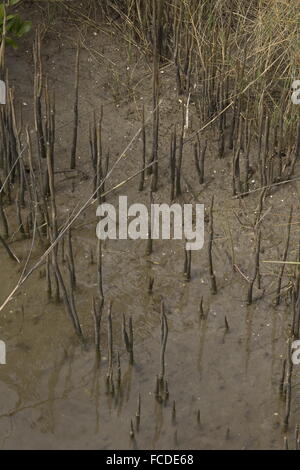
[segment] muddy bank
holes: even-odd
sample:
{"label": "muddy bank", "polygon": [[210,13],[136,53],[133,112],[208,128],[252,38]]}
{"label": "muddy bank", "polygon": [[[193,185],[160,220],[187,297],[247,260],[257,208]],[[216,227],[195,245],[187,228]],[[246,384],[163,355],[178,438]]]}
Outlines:
{"label": "muddy bank", "polygon": [[[45,262],[35,271],[0,314],[0,338],[7,344],[7,364],[0,367],[0,443],[2,449],[174,449],[278,449],[283,447],[285,403],[280,394],[282,372],[293,315],[290,292],[296,266],[286,266],[282,283],[281,304],[274,308],[280,266],[263,262],[280,260],[284,251],[291,204],[294,208],[288,257],[292,261],[297,260],[298,242],[299,172],[296,166],[294,181],[270,189],[264,200],[261,218],[260,290],[255,283],[252,305],[247,305],[247,294],[255,266],[255,229],[261,194],[258,170],[255,166],[250,182],[251,194],[245,198],[234,198],[232,194],[232,151],[226,149],[224,160],[217,159],[218,141],[215,128],[211,126],[201,134],[201,142],[208,141],[204,184],[200,186],[195,169],[193,139],[184,146],[181,203],[203,203],[206,209],[205,244],[203,249],[192,254],[191,280],[187,283],[184,274],[184,241],[154,241],[152,255],[146,255],[147,243],[143,241],[108,241],[102,245],[102,258],[104,305],[100,338],[100,358],[95,352],[92,309],[93,297],[98,296],[96,218],[96,203],[88,207],[73,224],[72,236],[77,283],[74,297],[84,337],[83,343],[77,338],[63,304],[48,298]],[[141,126],[143,105],[147,121],[147,162],[151,155],[152,74],[150,65],[135,47],[129,49],[120,38],[97,30],[86,30],[80,55],[78,163],[75,171],[69,171],[73,123],[74,77],[77,33],[71,25],[61,24],[58,20],[42,36],[42,56],[44,72],[56,97],[56,131],[54,167],[58,226],[62,226],[69,214],[89,199],[93,190],[93,175],[89,143],[89,124],[103,105],[103,149],[110,154],[109,167],[113,169],[104,186],[108,191],[135,173],[141,166],[142,142],[140,135],[132,144],[121,160],[114,166]],[[161,70],[161,92],[159,146],[159,189],[153,196],[156,203],[170,202],[170,170],[169,159],[170,137],[175,124],[181,126],[181,104],[174,85],[174,69],[166,64]],[[7,65],[17,104],[22,107],[23,117],[34,141],[32,33],[16,51],[7,51]],[[0,301],[4,301],[16,284],[22,272],[32,239],[22,238],[14,204],[5,204],[5,213],[10,223],[9,244],[21,261],[20,265],[9,259],[4,249],[0,249],[1,266]],[[143,192],[138,191],[139,179],[132,180],[107,196],[107,202],[118,204],[118,195],[127,195],[129,203],[142,202],[148,204],[151,179],[148,174]],[[218,294],[212,296],[208,262],[208,214],[213,194],[215,198],[213,257]],[[168,388],[157,394],[157,378],[161,370],[161,304],[163,300],[169,331],[165,357],[165,378]],[[109,363],[107,315],[111,300],[112,307],[114,390],[106,384]],[[122,316],[132,317],[134,341],[134,363],[130,364],[122,333]],[[295,366],[288,435],[293,436],[298,419],[297,396],[297,370]],[[187,141],[202,125],[195,104],[191,103]],[[30,265],[39,259],[49,244],[46,240],[34,243]],[[67,279],[67,267],[59,244],[59,256],[63,274]],[[154,278],[153,293],[148,292],[149,278]],[[251,155],[254,163],[256,149],[254,145]],[[137,419],[140,395],[140,424]],[[32,17],[35,25],[39,18],[37,13]],[[199,308],[203,297],[203,311]]]}

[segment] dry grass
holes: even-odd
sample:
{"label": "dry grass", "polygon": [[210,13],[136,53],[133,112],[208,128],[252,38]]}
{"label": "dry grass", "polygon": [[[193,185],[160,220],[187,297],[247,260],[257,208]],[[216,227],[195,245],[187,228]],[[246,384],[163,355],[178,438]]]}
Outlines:
{"label": "dry grass", "polygon": [[[98,14],[104,15],[111,31],[116,29],[122,33],[129,45],[135,44],[149,57],[153,49],[153,5],[161,3],[163,7],[162,60],[174,64],[181,78],[183,87],[188,94],[196,84],[200,89],[204,81],[213,87],[208,93],[216,99],[218,83],[224,83],[228,76],[230,93],[236,92],[243,96],[244,109],[248,101],[248,111],[257,124],[260,109],[263,104],[271,116],[272,128],[283,110],[283,103],[294,79],[300,78],[297,76],[300,60],[300,53],[298,49],[298,26],[300,22],[300,0],[218,0],[214,2],[210,0],[87,0],[83,8],[82,3],[59,0],[48,2],[36,0],[39,5],[47,4],[48,15],[50,6],[58,13],[62,8],[77,21],[96,28],[101,28]],[[297,107],[284,106],[285,133],[289,135],[289,127],[294,125],[295,116],[298,111]],[[190,89],[186,90],[187,72],[191,78],[188,85]]]}

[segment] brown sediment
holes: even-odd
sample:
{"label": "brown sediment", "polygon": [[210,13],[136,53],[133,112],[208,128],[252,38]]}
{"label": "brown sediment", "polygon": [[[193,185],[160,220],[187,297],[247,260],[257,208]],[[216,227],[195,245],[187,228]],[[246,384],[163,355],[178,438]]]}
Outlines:
{"label": "brown sediment", "polygon": [[[80,106],[76,114],[74,96],[74,38],[70,43],[51,29],[41,29],[42,42],[36,37],[34,65],[34,100],[32,94],[29,38],[17,51],[9,51],[8,105],[0,107],[0,161],[1,165],[0,237],[20,259],[18,264],[10,260],[1,242],[1,303],[13,292],[0,315],[0,338],[8,342],[9,363],[0,370],[2,447],[44,447],[133,448],[132,444],[156,449],[177,447],[188,448],[282,448],[282,429],[277,425],[281,417],[288,443],[298,445],[299,436],[293,434],[298,419],[297,400],[297,368],[291,368],[289,355],[281,354],[289,336],[290,342],[299,337],[299,274],[290,263],[299,261],[297,211],[299,128],[287,95],[273,94],[272,85],[264,97],[257,87],[247,61],[255,60],[250,49],[234,48],[229,35],[246,18],[223,9],[213,37],[206,28],[198,38],[205,7],[189,4],[190,17],[184,2],[163,2],[161,54],[154,74],[133,44],[144,39],[146,59],[153,50],[153,3],[132,1],[130,12],[124,2],[102,2],[105,13],[119,15],[112,24],[85,18],[80,35]],[[96,191],[95,203],[106,200],[115,206],[119,194],[126,194],[129,201],[145,203],[150,182],[158,204],[176,200],[181,203],[205,203],[207,228],[204,249],[193,253],[185,251],[185,279],[182,275],[182,240],[160,241],[147,240],[147,258],[144,241],[102,241],[95,239],[95,204],[87,199]],[[105,300],[113,299],[113,320],[100,321]],[[39,270],[32,272],[21,290],[13,288],[40,259]],[[76,170],[70,171],[70,157],[76,133]],[[284,220],[287,204],[295,207],[292,221]],[[149,144],[153,178],[146,180]],[[142,34],[131,15],[135,13],[145,26]],[[173,429],[167,411],[181,424]],[[76,2],[64,2],[68,13],[76,7]],[[285,257],[286,233],[290,225],[289,248]],[[109,377],[106,388],[100,386],[107,373]],[[271,301],[280,297],[276,312]],[[62,26],[70,32],[75,33],[68,22]],[[233,178],[237,199],[232,198]],[[73,333],[84,337],[84,346]],[[266,69],[265,80],[274,71]],[[152,381],[158,373],[155,391]],[[134,435],[130,445],[128,431]],[[206,41],[213,39],[208,51]],[[21,98],[23,111],[18,113]],[[265,417],[261,433],[262,412]]]}

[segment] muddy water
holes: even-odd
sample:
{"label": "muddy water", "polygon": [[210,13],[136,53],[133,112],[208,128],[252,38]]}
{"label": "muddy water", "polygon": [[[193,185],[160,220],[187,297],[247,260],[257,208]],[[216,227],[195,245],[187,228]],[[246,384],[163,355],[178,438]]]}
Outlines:
{"label": "muddy water", "polygon": [[[105,297],[113,300],[113,327],[115,352],[120,351],[122,376],[121,390],[112,397],[107,391],[106,383],[107,363],[107,325],[104,317],[101,338],[101,361],[97,362],[92,341],[91,301],[96,287],[95,266],[91,265],[85,248],[95,240],[85,232],[77,231],[75,256],[78,276],[77,306],[87,340],[85,345],[80,344],[74,336],[63,307],[47,300],[42,272],[35,274],[9,305],[1,319],[1,337],[8,343],[7,366],[1,366],[1,448],[127,448],[131,447],[161,449],[174,448],[279,448],[282,441],[280,424],[282,409],[278,394],[281,369],[281,357],[285,351],[285,331],[289,317],[288,307],[275,312],[268,301],[260,300],[250,308],[245,305],[245,282],[226,265],[216,271],[220,291],[217,296],[210,296],[205,263],[201,262],[205,254],[195,256],[191,283],[185,285],[182,274],[183,260],[182,247],[173,242],[161,242],[150,259],[144,256],[145,242],[108,242],[103,255]],[[170,395],[167,403],[159,404],[155,399],[155,379],[160,370],[160,300],[164,298],[170,330],[166,354],[166,372]],[[133,316],[135,345],[135,364],[131,367],[121,339],[121,315]],[[138,394],[141,394],[141,425],[134,442],[129,436],[130,420],[134,420],[137,409]],[[16,276],[6,276],[5,285],[1,292],[5,296],[16,280]],[[203,294],[206,319],[201,319],[199,313],[199,301]],[[149,274],[155,278],[153,295],[147,293]],[[176,400],[176,423],[172,418],[172,400]],[[14,271],[14,267],[5,260],[6,273]],[[225,314],[231,328],[227,332],[223,323]],[[198,409],[201,414],[201,426],[197,419]]]}
{"label": "muddy water", "polygon": [[[247,279],[253,271],[255,243],[251,226],[258,203],[259,192],[239,203],[231,197],[230,155],[225,163],[216,160],[214,133],[209,136],[209,156],[207,164],[207,183],[203,189],[197,185],[191,148],[185,149],[183,202],[200,202],[208,208],[212,194],[216,196],[214,256],[218,295],[210,294],[207,258],[207,234],[204,248],[192,256],[192,282],[186,283],[183,276],[184,254],[183,241],[155,241],[153,254],[147,258],[145,241],[108,241],[103,248],[103,266],[105,307],[101,330],[101,358],[96,357],[93,341],[92,298],[97,292],[96,265],[91,262],[91,250],[96,260],[96,206],[92,206],[76,221],[73,232],[77,280],[76,303],[85,338],[82,344],[75,336],[63,305],[47,298],[44,264],[31,276],[0,315],[0,338],[7,343],[7,365],[0,366],[0,448],[5,449],[125,449],[132,448],[155,449],[280,449],[283,444],[282,423],[284,407],[279,395],[282,359],[286,357],[286,344],[291,318],[291,308],[287,294],[277,310],[273,306],[278,267],[262,263],[262,291],[254,290],[255,301],[251,307],[246,305]],[[80,172],[71,175],[60,172],[67,168],[71,133],[72,86],[74,47],[55,32],[49,32],[44,58],[51,85],[56,87],[58,130],[56,170],[56,182],[60,224],[64,223],[67,213],[91,195],[92,177],[87,138],[87,127],[93,109],[104,103],[104,147],[110,150],[112,166],[140,126],[141,102],[151,109],[151,80],[148,67],[141,61],[131,76],[134,104],[114,95],[124,95],[124,81],[111,83],[111,72],[106,59],[114,63],[119,76],[137,64],[107,35],[87,37],[91,52],[83,51],[80,103],[79,167],[87,177]],[[262,241],[262,260],[277,260],[283,250],[290,202],[299,208],[298,182],[273,192],[266,202]],[[174,93],[172,71],[166,70],[163,80],[164,100],[162,108],[160,186],[154,202],[169,202],[168,164],[169,132],[174,122],[180,122],[180,105]],[[13,83],[23,104],[25,116],[31,119],[31,59],[24,52],[30,48],[30,38],[27,44],[8,58]],[[169,399],[160,404],[155,398],[156,377],[160,371],[160,306],[163,299],[170,328],[166,351],[166,377],[168,381]],[[121,359],[121,385],[114,395],[108,393],[106,382],[108,365],[106,312],[112,299],[115,378],[117,351]],[[135,171],[140,163],[141,142],[137,140],[108,180],[106,188],[111,188]],[[0,248],[1,267],[0,300],[4,300],[19,279],[23,265],[15,265]],[[134,365],[130,365],[122,338],[122,314],[133,317],[134,337]],[[133,181],[107,199],[116,205],[118,195],[127,195],[130,202],[148,202],[149,178],[143,195],[137,192],[138,181]],[[29,241],[23,241],[16,229],[11,245],[23,264],[29,247]],[[130,434],[130,422],[135,423],[139,394],[141,398],[141,422],[133,440]],[[289,259],[296,259],[298,219],[295,215]],[[297,421],[297,392],[295,384],[290,428],[291,436]],[[36,242],[32,255],[31,264],[43,253],[45,246]],[[13,232],[16,228],[15,211],[13,206],[6,208]],[[28,80],[18,81],[20,68],[28,69]],[[199,125],[195,111],[191,110],[191,128]],[[294,271],[289,268],[282,283],[287,286]],[[100,45],[104,58],[100,63],[94,52]],[[203,296],[205,318],[201,318],[198,307]],[[148,293],[149,276],[154,278],[153,294]],[[225,329],[225,315],[230,329]],[[172,412],[175,400],[176,415]]]}

